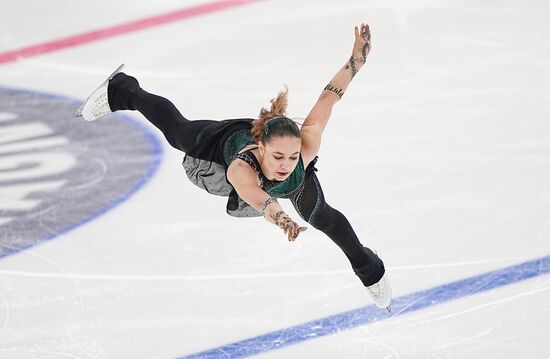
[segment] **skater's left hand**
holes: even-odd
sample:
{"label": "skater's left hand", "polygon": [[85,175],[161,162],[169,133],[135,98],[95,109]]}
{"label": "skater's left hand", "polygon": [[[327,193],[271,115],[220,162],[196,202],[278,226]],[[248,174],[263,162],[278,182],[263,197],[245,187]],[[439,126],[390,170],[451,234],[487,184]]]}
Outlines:
{"label": "skater's left hand", "polygon": [[368,24],[362,23],[360,27],[361,28],[355,27],[355,41],[353,47],[352,55],[357,65],[361,66],[365,64],[367,55],[369,54],[371,47],[371,38],[370,29]]}
{"label": "skater's left hand", "polygon": [[273,221],[278,227],[282,229],[287,236],[289,241],[293,241],[297,238],[299,234],[307,229],[307,227],[301,227],[298,223],[293,220],[285,213],[281,210],[272,217]]}
{"label": "skater's left hand", "polygon": [[298,226],[300,225],[294,221],[287,215],[285,215],[281,220],[281,222],[277,224],[280,228],[284,230],[284,233],[288,236],[288,240],[291,241],[295,241],[299,234],[304,231],[307,230],[307,227]]}
{"label": "skater's left hand", "polygon": [[299,234],[307,229],[307,227],[302,227],[288,216],[277,201],[268,199],[267,201],[264,201],[264,206],[261,210],[263,214],[265,219],[269,222],[274,224],[281,228],[288,237],[288,241],[293,241],[297,238]]}

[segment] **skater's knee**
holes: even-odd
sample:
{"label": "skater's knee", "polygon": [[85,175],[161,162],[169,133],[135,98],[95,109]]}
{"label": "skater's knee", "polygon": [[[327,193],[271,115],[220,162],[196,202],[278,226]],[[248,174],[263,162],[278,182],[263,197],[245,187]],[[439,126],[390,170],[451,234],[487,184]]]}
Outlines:
{"label": "skater's knee", "polygon": [[326,202],[322,202],[316,209],[312,210],[307,220],[313,227],[324,232],[335,226],[338,221],[339,217],[343,215],[338,211],[329,206]]}

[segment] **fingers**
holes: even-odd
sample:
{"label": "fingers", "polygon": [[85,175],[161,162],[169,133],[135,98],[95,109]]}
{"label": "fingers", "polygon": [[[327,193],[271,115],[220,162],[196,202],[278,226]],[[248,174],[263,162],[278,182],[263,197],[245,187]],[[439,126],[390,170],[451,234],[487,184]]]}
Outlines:
{"label": "fingers", "polygon": [[288,240],[291,241],[295,241],[301,232],[303,232],[308,229],[306,228],[308,227],[300,227],[298,224],[294,223],[293,222],[293,227],[291,231],[288,236]]}
{"label": "fingers", "polygon": [[308,229],[306,228],[308,227],[301,227],[287,215],[286,215],[280,220],[276,221],[276,225],[283,230],[289,241],[293,241],[297,238],[300,233]]}
{"label": "fingers", "polygon": [[370,39],[370,29],[368,24],[363,23],[362,22],[360,31],[360,35],[365,41],[369,41]]}
{"label": "fingers", "polygon": [[291,227],[288,238],[289,241],[294,241],[297,237],[298,234],[297,229],[297,225],[294,221],[292,224],[291,222]]}
{"label": "fingers", "polygon": [[366,23],[361,23],[361,25],[359,26],[355,26],[355,39],[361,41],[369,42],[371,37],[370,32],[370,28],[368,24]]}

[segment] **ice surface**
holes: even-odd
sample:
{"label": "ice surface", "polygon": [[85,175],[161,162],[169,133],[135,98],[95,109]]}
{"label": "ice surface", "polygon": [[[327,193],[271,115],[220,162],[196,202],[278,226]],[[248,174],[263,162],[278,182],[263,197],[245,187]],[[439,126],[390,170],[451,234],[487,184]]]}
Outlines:
{"label": "ice surface", "polygon": [[[329,79],[348,58],[353,39],[353,26],[367,20],[372,30],[373,48],[366,67],[357,75],[341,102],[337,104],[323,140],[317,172],[329,202],[346,214],[363,242],[381,252],[391,276],[395,297],[402,297],[550,255],[550,172],[549,115],[550,5],[540,1],[304,1],[265,1],[6,64],[0,65],[0,85],[83,99],[118,63],[127,63],[126,72],[138,76],[144,88],[169,98],[191,119],[255,116],[286,83],[290,90],[289,116],[304,117]],[[182,155],[163,143],[165,156],[154,177],[124,202],[89,222],[43,244],[0,259],[0,358],[172,358],[190,355],[370,305],[370,300],[343,256],[325,235],[311,228],[295,243],[288,243],[277,229],[260,219],[236,219],[226,216],[224,199],[207,195],[188,182],[181,166]],[[550,276],[535,277],[293,345],[257,356],[268,358],[550,358]],[[3,5],[1,52],[197,4],[193,1],[146,2],[119,1],[114,9],[108,1],[44,3],[34,0]],[[15,120],[9,103],[0,108],[0,126]],[[18,215],[15,211],[0,217],[0,231]],[[108,127],[106,120],[85,124],[95,132]],[[160,139],[164,139],[137,114],[128,112]],[[124,138],[111,138],[121,149],[132,152]],[[18,233],[1,234],[12,239],[0,245],[9,247]],[[125,178],[115,165],[104,168]],[[132,160],[143,158],[137,150]]]}

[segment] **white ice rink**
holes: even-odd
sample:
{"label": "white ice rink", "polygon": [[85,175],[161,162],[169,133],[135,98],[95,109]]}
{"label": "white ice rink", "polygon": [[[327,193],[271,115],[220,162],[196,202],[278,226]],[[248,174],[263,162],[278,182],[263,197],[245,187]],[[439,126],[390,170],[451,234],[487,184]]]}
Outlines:
{"label": "white ice rink", "polygon": [[[0,62],[0,210],[0,358],[239,358],[247,356],[264,358],[550,358],[550,20],[550,2],[539,0],[366,0],[322,1],[262,0],[238,5],[232,0],[228,8],[45,52]],[[225,214],[225,198],[211,196],[189,182],[181,165],[182,154],[168,146],[161,134],[138,113],[130,112],[86,124],[70,117],[71,112],[120,62],[149,91],[168,97],[189,119],[254,117],[285,84],[289,87],[289,116],[304,117],[334,73],[347,61],[353,42],[353,27],[364,21],[370,23],[374,50],[334,111],[323,140],[317,172],[329,203],[347,216],[364,244],[379,251],[391,278],[395,301],[392,316],[375,308],[344,255],[324,234],[310,227],[295,243],[289,243],[278,229],[261,219],[235,219]],[[0,58],[13,51],[200,5],[207,1],[105,1],[31,0],[2,2],[0,17]],[[53,130],[67,152],[49,152],[51,142],[16,141],[24,116],[27,123]],[[55,177],[24,176],[42,165],[31,161],[45,151],[50,168],[59,169]],[[63,199],[60,205],[47,205],[54,195]],[[298,218],[288,201],[282,205]]]}

